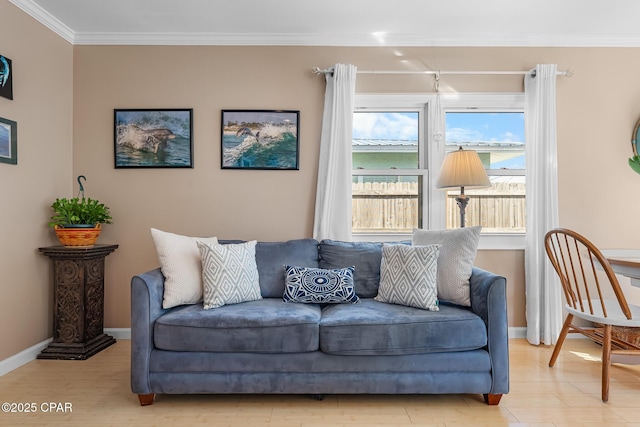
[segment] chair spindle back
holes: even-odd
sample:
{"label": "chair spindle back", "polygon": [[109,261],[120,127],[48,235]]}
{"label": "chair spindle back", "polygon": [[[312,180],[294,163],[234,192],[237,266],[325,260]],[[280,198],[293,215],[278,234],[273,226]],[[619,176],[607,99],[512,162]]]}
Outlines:
{"label": "chair spindle back", "polygon": [[[593,315],[594,313],[593,301],[599,304],[603,314],[607,318],[607,312],[604,302],[606,289],[610,287],[627,319],[631,319],[631,312],[617,279],[608,261],[596,246],[583,236],[572,230],[559,228],[549,231],[545,236],[545,246],[546,252],[552,264],[560,279],[567,304],[576,310]],[[598,269],[606,274],[606,279],[598,274]]]}

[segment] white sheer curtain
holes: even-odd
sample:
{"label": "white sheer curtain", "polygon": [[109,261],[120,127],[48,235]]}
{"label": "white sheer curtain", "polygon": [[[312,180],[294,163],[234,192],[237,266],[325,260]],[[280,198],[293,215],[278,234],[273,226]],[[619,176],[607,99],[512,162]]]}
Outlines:
{"label": "white sheer curtain", "polygon": [[547,259],[543,241],[545,233],[559,225],[557,175],[556,91],[557,64],[538,64],[535,69],[535,76],[529,72],[525,77],[525,115],[527,208],[526,215],[525,263],[527,338],[529,342],[536,345],[542,343],[550,345],[555,343],[562,325],[562,310],[563,304],[558,279],[550,263]]}
{"label": "white sheer curtain", "polygon": [[346,241],[351,240],[351,222],[352,204],[351,185],[352,159],[351,155],[352,135],[352,121],[354,106],[356,74],[356,66],[347,64],[337,64],[332,67],[333,73],[325,74],[326,84],[317,187],[313,237],[318,240],[327,239],[342,240]]}

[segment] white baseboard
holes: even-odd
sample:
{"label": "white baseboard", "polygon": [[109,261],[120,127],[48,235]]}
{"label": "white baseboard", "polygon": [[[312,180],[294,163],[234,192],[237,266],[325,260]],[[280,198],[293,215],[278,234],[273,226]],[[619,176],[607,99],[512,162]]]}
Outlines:
{"label": "white baseboard", "polygon": [[36,359],[37,355],[53,340],[50,338],[33,346],[19,353],[1,361],[0,362],[0,377],[11,371],[31,361]]}
{"label": "white baseboard", "polygon": [[[511,339],[527,339],[527,327],[508,327],[508,337]],[[577,333],[572,333],[567,335],[566,339],[590,339],[582,334]]]}
{"label": "white baseboard", "polygon": [[[38,354],[49,345],[53,338],[49,338],[19,353],[0,361],[0,377],[12,371],[27,363],[28,363],[36,359]],[[104,332],[109,335],[113,336],[117,340],[131,340],[131,328],[105,328]]]}
{"label": "white baseboard", "polygon": [[508,336],[510,339],[513,338],[526,338],[527,327],[509,327],[508,330]]}
{"label": "white baseboard", "polygon": [[117,340],[130,340],[131,338],[131,329],[129,328],[105,328],[104,331],[107,334],[112,336]]}

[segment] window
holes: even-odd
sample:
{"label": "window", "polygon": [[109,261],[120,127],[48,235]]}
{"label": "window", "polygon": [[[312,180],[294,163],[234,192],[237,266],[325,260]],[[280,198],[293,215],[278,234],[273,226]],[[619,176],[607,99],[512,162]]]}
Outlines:
{"label": "window", "polygon": [[[446,128],[445,147],[447,152],[461,148],[477,151],[490,179],[492,187],[484,189],[470,189],[466,191],[470,198],[466,211],[466,226],[481,225],[483,233],[525,233],[525,184],[524,111],[485,111],[481,108],[463,111],[453,110],[446,111]],[[446,214],[446,228],[456,228],[460,226],[459,210],[454,199],[460,191],[447,191]]]}
{"label": "window", "polygon": [[404,109],[369,109],[355,112],[353,122],[352,157],[353,165],[352,196],[352,233],[378,234],[383,233],[410,233],[412,229],[421,226],[422,176],[424,172],[422,168],[420,141],[422,137],[423,108],[418,110]]}
{"label": "window", "polygon": [[[436,100],[433,95],[409,95],[356,95],[356,107],[353,120],[352,156],[353,164],[352,180],[353,206],[352,229],[355,239],[395,240],[407,238],[413,228],[454,228],[459,226],[459,211],[454,199],[458,192],[437,190],[435,184],[445,152],[462,147],[477,150],[493,185],[490,189],[465,189],[471,200],[466,211],[467,225],[482,224],[485,242],[490,234],[505,237],[523,235],[524,230],[524,94],[466,94],[442,95],[441,102],[445,112],[446,140],[435,144],[429,138],[435,112],[428,107]],[[492,243],[486,247],[512,249],[512,244]]]}
{"label": "window", "polygon": [[[526,201],[524,126],[524,94],[463,94],[442,97],[446,124],[445,151],[451,151],[461,146],[477,151],[486,169],[493,186],[486,189],[464,189],[470,199],[466,211],[466,226],[481,225],[485,242],[492,241],[487,247],[498,248],[521,248],[524,244]],[[459,226],[459,210],[453,199],[460,192],[446,191],[446,227],[454,228]]]}

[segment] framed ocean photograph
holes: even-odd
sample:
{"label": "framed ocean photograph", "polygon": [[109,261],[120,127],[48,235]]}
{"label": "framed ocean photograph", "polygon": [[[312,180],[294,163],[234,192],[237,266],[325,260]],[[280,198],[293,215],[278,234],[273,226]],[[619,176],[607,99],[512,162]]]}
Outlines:
{"label": "framed ocean photograph", "polygon": [[8,99],[13,101],[13,75],[12,60],[0,54],[0,96]]}
{"label": "framed ocean photograph", "polygon": [[193,109],[115,109],[114,114],[114,148],[115,168],[193,168]]}
{"label": "framed ocean photograph", "polygon": [[299,111],[267,110],[222,110],[221,165],[222,169],[256,169],[299,170]]}
{"label": "framed ocean photograph", "polygon": [[17,122],[6,119],[0,117],[0,163],[17,164]]}

